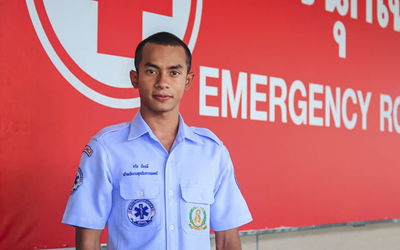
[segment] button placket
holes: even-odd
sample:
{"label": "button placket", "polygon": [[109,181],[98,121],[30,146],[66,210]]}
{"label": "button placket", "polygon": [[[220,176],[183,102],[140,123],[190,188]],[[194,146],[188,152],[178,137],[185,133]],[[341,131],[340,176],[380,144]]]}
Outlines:
{"label": "button placket", "polygon": [[167,220],[165,225],[168,225],[167,232],[167,247],[169,250],[173,250],[177,249],[179,234],[174,232],[177,231],[178,233],[180,218],[178,217],[182,215],[176,211],[179,211],[179,197],[177,192],[179,184],[179,178],[178,177],[179,173],[175,173],[174,170],[176,167],[177,161],[176,163],[175,155],[180,155],[179,151],[181,150],[183,144],[181,140],[175,144],[171,150],[170,154],[168,156],[166,163],[165,187],[166,209],[167,210],[166,215]]}
{"label": "button placket", "polygon": [[175,181],[172,173],[173,165],[173,159],[172,150],[166,161],[165,180],[165,191],[166,189],[165,196],[166,217],[167,233],[167,249],[171,249],[171,250],[176,248],[176,238],[175,240],[176,235],[172,232],[176,229],[175,213],[176,209],[174,204],[173,195],[174,193],[173,188]]}

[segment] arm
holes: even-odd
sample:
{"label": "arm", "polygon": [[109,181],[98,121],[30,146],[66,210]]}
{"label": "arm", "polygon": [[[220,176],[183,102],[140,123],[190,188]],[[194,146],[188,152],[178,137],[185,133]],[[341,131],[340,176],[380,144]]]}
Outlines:
{"label": "arm", "polygon": [[240,239],[237,227],[233,229],[222,231],[215,231],[216,250],[241,250],[241,244]]}
{"label": "arm", "polygon": [[89,229],[80,227],[76,227],[76,236],[75,234],[76,242],[76,249],[79,250],[99,250],[101,249],[100,244],[101,244],[101,240],[102,230]]}

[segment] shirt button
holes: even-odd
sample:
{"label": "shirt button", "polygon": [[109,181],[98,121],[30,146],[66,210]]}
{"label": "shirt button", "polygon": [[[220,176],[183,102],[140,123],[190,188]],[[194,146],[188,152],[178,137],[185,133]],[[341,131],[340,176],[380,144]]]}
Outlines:
{"label": "shirt button", "polygon": [[144,192],[140,191],[139,194],[141,196],[145,195],[144,194]]}
{"label": "shirt button", "polygon": [[170,225],[169,228],[171,231],[174,230],[174,225]]}
{"label": "shirt button", "polygon": [[199,195],[198,200],[201,201],[202,199],[201,195],[200,197]]}
{"label": "shirt button", "polygon": [[173,191],[171,190],[167,193],[171,196],[173,195]]}

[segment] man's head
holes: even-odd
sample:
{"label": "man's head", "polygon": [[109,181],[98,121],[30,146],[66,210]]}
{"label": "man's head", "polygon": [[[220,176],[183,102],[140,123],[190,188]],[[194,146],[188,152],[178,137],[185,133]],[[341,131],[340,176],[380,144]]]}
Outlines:
{"label": "man's head", "polygon": [[185,44],[180,39],[173,35],[165,32],[161,32],[149,37],[139,44],[136,52],[135,65],[137,70],[130,70],[130,76],[133,87],[138,89],[141,103],[141,115],[177,114],[179,109],[180,102],[185,90],[189,90],[194,77],[194,73],[190,71],[190,61],[191,57],[190,52]]}
{"label": "man's head", "polygon": [[189,73],[190,72],[192,56],[190,51],[186,44],[180,39],[174,35],[170,33],[166,32],[161,32],[154,34],[145,39],[141,42],[138,45],[135,52],[135,66],[137,73],[139,70],[139,65],[142,60],[143,49],[146,44],[148,43],[152,43],[160,45],[171,46],[181,46],[185,51],[186,57],[187,73]]}

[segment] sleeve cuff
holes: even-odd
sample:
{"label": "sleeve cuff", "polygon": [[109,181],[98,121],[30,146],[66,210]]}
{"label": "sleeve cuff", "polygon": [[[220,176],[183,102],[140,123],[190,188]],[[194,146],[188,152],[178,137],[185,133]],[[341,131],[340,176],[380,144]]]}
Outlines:
{"label": "sleeve cuff", "polygon": [[62,220],[62,223],[68,225],[78,227],[88,228],[90,229],[103,230],[105,226],[105,224],[97,223],[95,223],[91,221],[83,220],[82,218],[74,217],[76,216],[71,216],[67,218],[65,216]]}
{"label": "sleeve cuff", "polygon": [[243,217],[239,218],[235,221],[231,223],[223,225],[215,226],[211,228],[215,231],[223,231],[235,228],[237,228],[246,224],[252,221],[253,220],[251,216],[245,216],[247,217]]}

